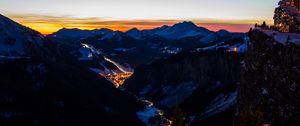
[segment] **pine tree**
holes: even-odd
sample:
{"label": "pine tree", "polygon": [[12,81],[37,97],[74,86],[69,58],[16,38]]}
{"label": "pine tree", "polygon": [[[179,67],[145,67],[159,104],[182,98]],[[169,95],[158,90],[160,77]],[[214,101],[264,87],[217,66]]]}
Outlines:
{"label": "pine tree", "polygon": [[261,27],[264,29],[267,29],[267,25],[265,21],[263,21],[263,23]]}
{"label": "pine tree", "polygon": [[251,27],[248,32],[249,32],[249,33],[253,31],[253,28]]}
{"label": "pine tree", "polygon": [[288,34],[287,41],[287,43],[290,43],[291,42],[291,38]]}

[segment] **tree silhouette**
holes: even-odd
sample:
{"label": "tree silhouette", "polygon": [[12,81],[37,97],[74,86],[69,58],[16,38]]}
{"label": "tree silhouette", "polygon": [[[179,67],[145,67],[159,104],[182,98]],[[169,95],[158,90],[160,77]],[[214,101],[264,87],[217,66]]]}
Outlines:
{"label": "tree silhouette", "polygon": [[264,23],[260,26],[264,29],[267,29],[267,25],[265,21],[262,22]]}
{"label": "tree silhouette", "polygon": [[291,42],[291,38],[288,34],[287,41],[288,43]]}
{"label": "tree silhouette", "polygon": [[171,120],[173,121],[172,126],[185,126],[187,122],[187,114],[184,112],[182,110],[179,106],[177,106],[173,109],[172,114]]}

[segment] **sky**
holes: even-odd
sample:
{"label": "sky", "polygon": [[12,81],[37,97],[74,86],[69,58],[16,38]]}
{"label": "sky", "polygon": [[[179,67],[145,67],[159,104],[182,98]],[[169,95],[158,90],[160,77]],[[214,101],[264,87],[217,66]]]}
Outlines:
{"label": "sky", "polygon": [[64,27],[69,28],[94,29],[101,28],[108,28],[115,30],[125,31],[135,27],[139,29],[148,29],[165,25],[172,25],[175,23],[183,21],[192,21],[200,26],[206,27],[212,30],[226,29],[235,32],[243,32],[247,30],[256,23],[260,23],[265,20],[268,23],[272,23],[273,13],[276,6],[279,0],[0,0],[0,14],[7,16],[20,23],[41,32],[45,34],[49,34],[58,30]]}

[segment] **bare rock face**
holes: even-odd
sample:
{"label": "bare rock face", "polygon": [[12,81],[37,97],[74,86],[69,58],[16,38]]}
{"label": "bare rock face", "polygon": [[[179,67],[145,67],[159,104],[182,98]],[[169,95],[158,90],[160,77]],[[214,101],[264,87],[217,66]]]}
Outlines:
{"label": "bare rock face", "polygon": [[300,80],[300,46],[292,43],[280,44],[259,30],[254,30],[249,33],[250,39],[251,39],[249,51],[245,57],[245,64],[242,70],[240,91],[235,116],[235,125],[240,126],[260,126],[265,124],[269,124],[272,126],[295,126],[300,124],[300,92],[299,88]]}

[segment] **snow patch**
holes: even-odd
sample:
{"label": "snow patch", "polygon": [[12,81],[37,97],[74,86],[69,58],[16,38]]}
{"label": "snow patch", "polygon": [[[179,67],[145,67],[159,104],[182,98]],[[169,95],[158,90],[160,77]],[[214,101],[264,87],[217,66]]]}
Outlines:
{"label": "snow patch", "polygon": [[166,54],[176,54],[182,51],[184,49],[180,48],[167,46],[168,47],[164,47],[160,49],[161,53]]}
{"label": "snow patch", "polygon": [[290,38],[289,42],[297,44],[300,44],[300,34],[294,33],[283,33],[278,31],[268,30],[264,30],[259,28],[255,28],[263,32],[269,36],[271,37],[278,42],[283,44],[287,43],[288,36],[290,36]]}
{"label": "snow patch", "polygon": [[268,91],[264,88],[262,88],[261,94],[263,95],[267,95],[268,93]]}
{"label": "snow patch", "polygon": [[[152,102],[151,102],[147,100],[140,99],[140,101],[141,101],[146,105],[146,109],[145,109],[142,111],[136,112],[137,117],[148,126],[159,126],[157,125],[164,126],[169,126],[171,123],[171,121],[167,119],[163,116],[164,114],[165,113],[161,110],[155,107]],[[159,119],[154,122],[150,122],[150,119],[155,117],[159,117]]]}
{"label": "snow patch", "polygon": [[79,50],[79,51],[81,54],[82,56],[77,60],[93,60],[93,57],[96,56],[100,55],[103,53],[101,52],[92,46],[87,44],[82,44],[82,46]]}
{"label": "snow patch", "polygon": [[201,115],[203,118],[208,117],[209,117],[218,113],[222,112],[226,110],[235,104],[236,102],[237,97],[238,93],[237,91],[230,93],[226,95],[225,94],[221,94],[214,99]]}

